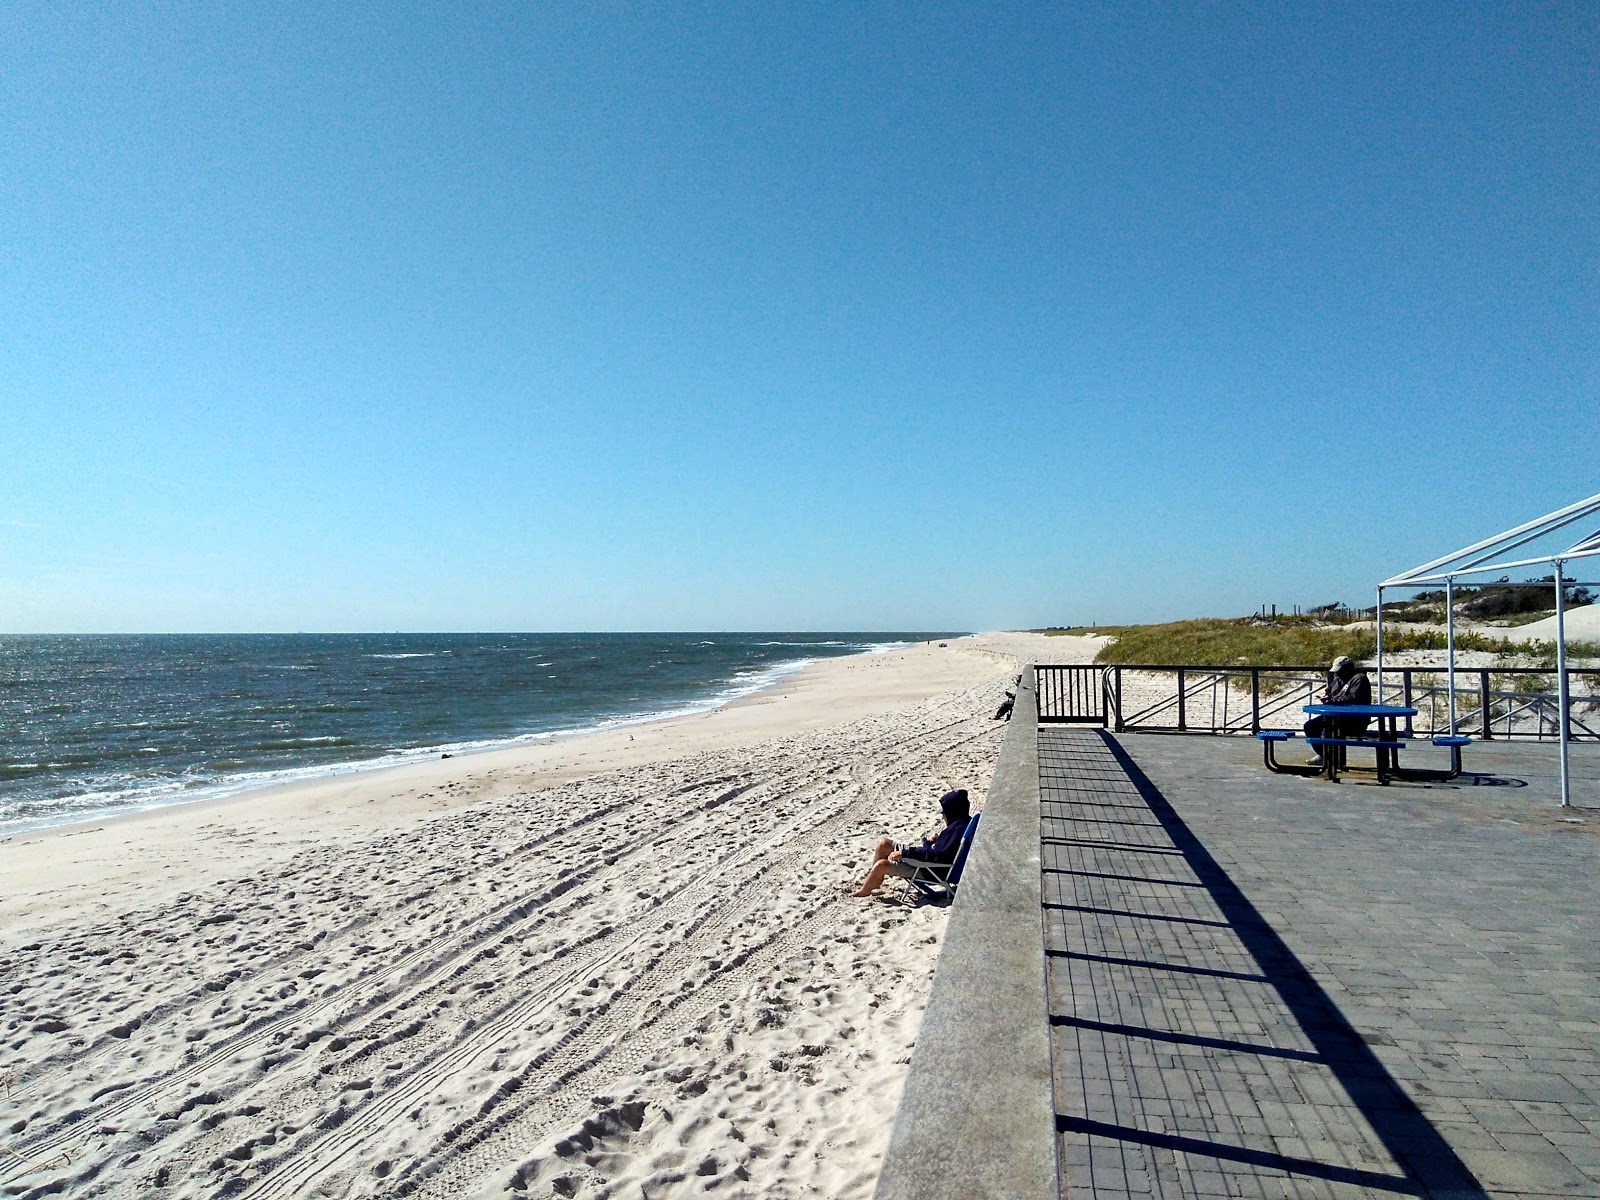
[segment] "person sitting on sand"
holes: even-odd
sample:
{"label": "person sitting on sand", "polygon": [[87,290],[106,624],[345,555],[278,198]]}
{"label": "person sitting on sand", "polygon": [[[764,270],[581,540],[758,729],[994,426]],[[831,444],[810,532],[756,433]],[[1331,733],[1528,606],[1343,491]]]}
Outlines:
{"label": "person sitting on sand", "polygon": [[1009,722],[1014,708],[1017,689],[1020,688],[1021,675],[1018,675],[1013,686],[1005,690],[1005,697],[998,708],[992,719],[998,720],[1003,719]]}
{"label": "person sitting on sand", "polygon": [[885,836],[877,843],[866,877],[860,888],[850,895],[856,897],[867,897],[880,885],[887,874],[909,879],[919,863],[949,863],[954,861],[970,816],[969,798],[966,789],[955,789],[945,793],[939,801],[946,824],[940,833],[915,845],[900,844]]}
{"label": "person sitting on sand", "polygon": [[[1373,703],[1371,685],[1367,675],[1347,656],[1338,656],[1332,664],[1328,685],[1318,702],[1333,705],[1369,705]],[[1308,738],[1327,736],[1341,738],[1358,736],[1366,730],[1370,722],[1370,716],[1313,716],[1304,724],[1304,735]],[[1307,766],[1320,767],[1324,765],[1320,752],[1307,760]]]}

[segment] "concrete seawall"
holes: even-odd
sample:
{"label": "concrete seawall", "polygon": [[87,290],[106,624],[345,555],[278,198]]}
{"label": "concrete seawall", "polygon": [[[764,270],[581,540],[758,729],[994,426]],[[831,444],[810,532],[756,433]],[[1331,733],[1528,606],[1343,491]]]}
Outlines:
{"label": "concrete seawall", "polygon": [[876,1192],[877,1200],[1035,1200],[1058,1192],[1040,895],[1039,782],[1034,675],[1031,667],[1024,672],[983,815],[953,910]]}

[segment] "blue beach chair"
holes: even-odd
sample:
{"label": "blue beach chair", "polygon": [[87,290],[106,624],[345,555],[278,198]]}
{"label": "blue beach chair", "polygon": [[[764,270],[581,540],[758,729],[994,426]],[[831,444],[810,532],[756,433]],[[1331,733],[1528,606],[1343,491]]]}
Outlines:
{"label": "blue beach chair", "polygon": [[930,862],[902,856],[901,864],[913,868],[911,875],[901,876],[921,898],[930,900],[953,899],[960,881],[981,814],[977,813],[969,818],[954,860],[949,863]]}

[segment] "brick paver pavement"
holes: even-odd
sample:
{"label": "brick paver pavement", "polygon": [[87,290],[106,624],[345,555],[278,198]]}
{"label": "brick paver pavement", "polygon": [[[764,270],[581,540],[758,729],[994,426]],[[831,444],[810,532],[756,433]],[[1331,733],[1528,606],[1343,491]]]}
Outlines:
{"label": "brick paver pavement", "polygon": [[1557,809],[1550,746],[1475,746],[1467,754],[1474,775],[1448,785],[1342,783],[1267,774],[1253,741],[1105,733],[1047,726],[1039,732],[1046,948],[1063,1196],[1600,1196],[1600,808],[1600,753],[1576,749],[1578,809]]}

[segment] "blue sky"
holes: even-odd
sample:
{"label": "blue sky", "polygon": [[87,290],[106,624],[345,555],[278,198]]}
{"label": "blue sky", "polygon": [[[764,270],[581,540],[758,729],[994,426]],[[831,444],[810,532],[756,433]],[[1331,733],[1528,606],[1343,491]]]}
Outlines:
{"label": "blue sky", "polygon": [[1600,10],[1590,4],[350,6],[272,5],[15,5],[0,23],[0,631],[985,628],[1167,618],[1368,597],[1377,579],[1600,489]]}

